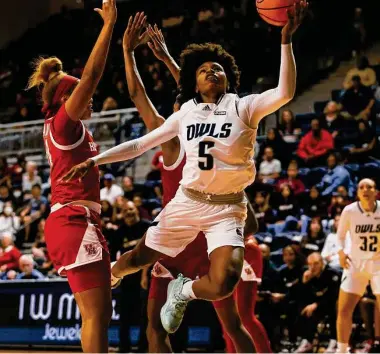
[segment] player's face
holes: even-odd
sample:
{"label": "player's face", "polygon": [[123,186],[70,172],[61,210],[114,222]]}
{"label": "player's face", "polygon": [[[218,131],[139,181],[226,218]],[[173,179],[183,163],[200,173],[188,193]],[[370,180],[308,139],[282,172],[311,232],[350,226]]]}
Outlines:
{"label": "player's face", "polygon": [[374,202],[376,199],[377,191],[375,185],[372,181],[368,180],[367,182],[366,180],[359,183],[357,194],[360,201],[370,202]]}
{"label": "player's face", "polygon": [[217,93],[222,93],[226,92],[228,83],[226,75],[224,70],[222,66],[215,62],[205,62],[197,69],[196,74],[196,93],[206,94],[211,91]]}

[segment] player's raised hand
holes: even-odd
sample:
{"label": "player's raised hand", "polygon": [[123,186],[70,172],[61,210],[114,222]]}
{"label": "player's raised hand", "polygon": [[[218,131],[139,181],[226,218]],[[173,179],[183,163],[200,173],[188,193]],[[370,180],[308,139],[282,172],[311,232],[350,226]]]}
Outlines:
{"label": "player's raised hand", "polygon": [[293,8],[287,10],[288,18],[288,23],[284,26],[282,30],[282,34],[283,36],[291,38],[291,37],[295,32],[299,26],[302,22],[307,12],[308,8],[308,2],[304,0],[300,0],[302,1],[296,1]]}
{"label": "player's raised hand", "polygon": [[157,28],[159,27],[155,24],[153,28],[150,24],[148,27],[148,32],[150,40],[148,43],[149,48],[151,49],[154,54],[159,60],[164,61],[169,58],[170,58],[170,55],[166,45],[164,37],[161,30]]}
{"label": "player's raised hand", "polygon": [[343,269],[347,269],[349,268],[351,264],[351,260],[349,256],[342,250],[340,250],[338,254],[339,254],[339,260],[340,264]]}
{"label": "player's raised hand", "polygon": [[61,181],[66,182],[70,181],[74,179],[77,179],[81,180],[84,176],[86,176],[90,169],[94,167],[95,166],[95,162],[91,159],[87,159],[87,160],[79,164],[72,167],[68,173],[62,177]]}
{"label": "player's raised hand", "polygon": [[141,44],[146,43],[149,38],[147,30],[145,30],[147,16],[145,16],[144,12],[138,12],[134,17],[130,16],[126,30],[123,37],[123,46],[124,50],[131,51],[135,50],[135,48]]}
{"label": "player's raised hand", "polygon": [[103,0],[103,2],[102,9],[97,8],[93,9],[101,16],[103,20],[105,25],[114,25],[116,21],[117,17],[117,13],[116,0]]}

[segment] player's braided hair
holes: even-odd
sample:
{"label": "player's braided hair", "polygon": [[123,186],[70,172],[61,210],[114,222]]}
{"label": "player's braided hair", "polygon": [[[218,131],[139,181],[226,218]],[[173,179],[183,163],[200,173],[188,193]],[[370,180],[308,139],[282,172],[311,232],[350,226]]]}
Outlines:
{"label": "player's braided hair", "polygon": [[238,66],[236,65],[235,58],[226,51],[221,45],[212,43],[207,43],[203,44],[189,44],[182,52],[180,58],[180,78],[179,83],[180,91],[184,100],[186,101],[195,97],[196,93],[195,89],[196,85],[196,78],[195,74],[197,69],[205,62],[216,62],[222,66],[226,74],[229,85],[228,91],[231,92],[236,93],[240,83],[240,72]]}

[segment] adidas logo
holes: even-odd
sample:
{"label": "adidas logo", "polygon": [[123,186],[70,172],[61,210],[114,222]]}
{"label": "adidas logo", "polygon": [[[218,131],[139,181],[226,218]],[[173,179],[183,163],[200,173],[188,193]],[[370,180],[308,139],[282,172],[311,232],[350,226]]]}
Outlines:
{"label": "adidas logo", "polygon": [[201,110],[204,111],[211,111],[212,110],[209,105],[207,105]]}

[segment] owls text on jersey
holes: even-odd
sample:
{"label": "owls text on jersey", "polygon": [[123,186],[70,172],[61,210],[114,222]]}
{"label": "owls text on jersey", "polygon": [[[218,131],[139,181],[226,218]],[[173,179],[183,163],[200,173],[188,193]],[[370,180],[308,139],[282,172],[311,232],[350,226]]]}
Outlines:
{"label": "owls text on jersey", "polygon": [[338,238],[340,242],[344,241],[346,235],[351,238],[351,249],[350,256],[353,260],[376,259],[380,259],[380,204],[377,200],[373,212],[365,212],[359,202],[355,202],[345,207],[342,213],[338,229]]}

